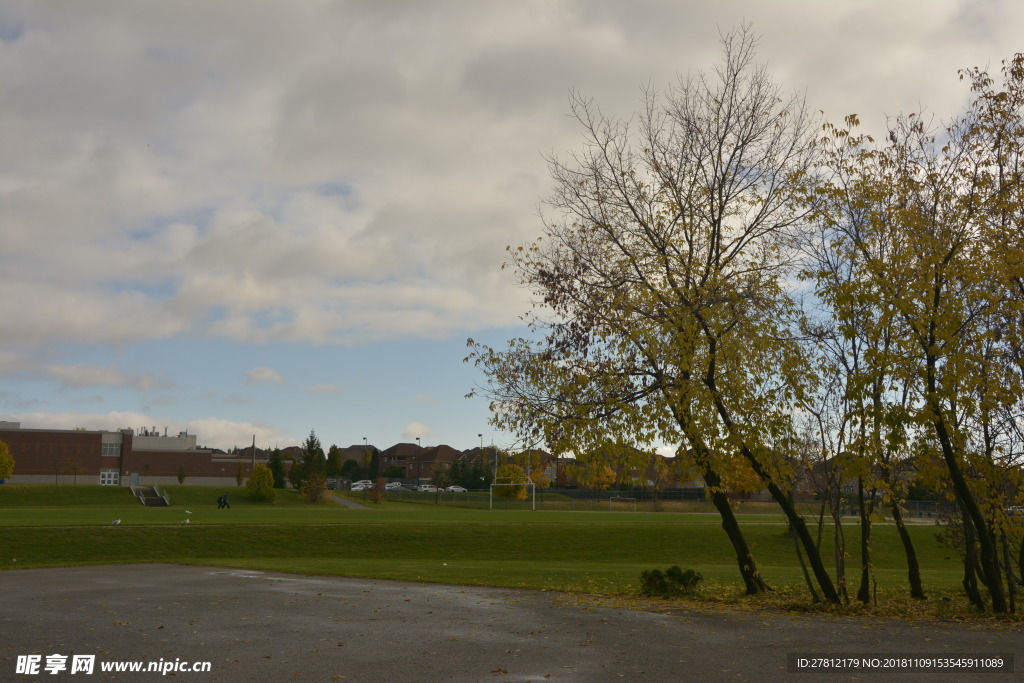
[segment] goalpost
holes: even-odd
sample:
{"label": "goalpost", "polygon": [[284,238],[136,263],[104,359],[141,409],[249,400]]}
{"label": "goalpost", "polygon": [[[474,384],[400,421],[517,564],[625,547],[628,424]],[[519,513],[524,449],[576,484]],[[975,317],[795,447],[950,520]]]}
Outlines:
{"label": "goalpost", "polygon": [[495,487],[506,487],[523,486],[528,487],[531,499],[531,510],[536,511],[535,485],[529,478],[519,477],[501,477],[496,479],[490,484],[489,509],[493,509],[493,505],[494,491]]}

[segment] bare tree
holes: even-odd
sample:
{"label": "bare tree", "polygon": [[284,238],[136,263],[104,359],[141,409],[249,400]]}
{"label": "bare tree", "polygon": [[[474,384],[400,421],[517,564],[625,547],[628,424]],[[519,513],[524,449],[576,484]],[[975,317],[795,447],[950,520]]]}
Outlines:
{"label": "bare tree", "polygon": [[607,117],[590,101],[575,94],[570,103],[587,142],[567,160],[548,159],[556,190],[546,203],[555,216],[545,220],[543,236],[532,244],[510,249],[511,266],[537,297],[538,310],[529,319],[540,341],[514,340],[501,352],[471,342],[471,358],[483,369],[488,382],[476,392],[491,398],[495,424],[531,441],[543,440],[555,453],[639,453],[639,449],[606,448],[616,444],[676,443],[680,457],[690,459],[702,475],[733,546],[748,593],[767,589],[729,505],[723,474],[727,460],[740,457],[755,472],[786,513],[826,600],[839,599],[810,534],[790,498],[793,413],[813,379],[795,335],[797,311],[790,294],[794,247],[804,225],[804,185],[814,157],[808,115],[800,96],[786,96],[754,59],[756,39],[747,26],[723,36],[724,60],[710,73],[686,77],[664,92],[646,89],[643,110],[631,121]]}

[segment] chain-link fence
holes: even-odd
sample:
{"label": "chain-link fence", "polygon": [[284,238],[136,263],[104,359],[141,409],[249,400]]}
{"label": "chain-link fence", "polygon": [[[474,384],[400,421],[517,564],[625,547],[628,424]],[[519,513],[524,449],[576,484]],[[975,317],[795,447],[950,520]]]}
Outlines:
{"label": "chain-link fence", "polygon": [[[545,489],[536,492],[536,510],[698,513],[717,514],[714,504],[707,498],[703,489],[690,489],[667,491],[609,491],[562,489]],[[504,498],[485,489],[462,492],[428,492],[404,490],[384,491],[386,500],[477,509],[530,510],[533,506],[532,496],[528,493],[525,499]],[[948,504],[931,501],[907,501],[903,504],[904,518],[937,518],[951,513]],[[737,514],[782,515],[778,505],[771,501],[759,501],[736,499],[731,502]],[[800,513],[813,517],[822,513],[820,500],[796,501]],[[855,504],[845,503],[843,516],[855,516],[859,514]],[[886,517],[892,516],[888,508],[879,508],[878,513]],[[831,516],[826,508],[824,515]]]}

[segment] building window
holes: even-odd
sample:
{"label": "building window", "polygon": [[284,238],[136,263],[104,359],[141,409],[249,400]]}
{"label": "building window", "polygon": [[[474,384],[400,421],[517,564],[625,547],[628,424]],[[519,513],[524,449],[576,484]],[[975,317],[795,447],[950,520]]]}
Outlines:
{"label": "building window", "polygon": [[101,448],[101,456],[116,456],[120,455],[120,444],[116,443],[102,443]]}
{"label": "building window", "polygon": [[120,473],[118,469],[100,469],[100,485],[119,485]]}

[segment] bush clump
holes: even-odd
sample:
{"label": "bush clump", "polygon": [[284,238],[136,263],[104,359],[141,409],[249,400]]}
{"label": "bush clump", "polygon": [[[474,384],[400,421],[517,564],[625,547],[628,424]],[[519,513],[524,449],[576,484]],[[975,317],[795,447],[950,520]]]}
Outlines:
{"label": "bush clump", "polygon": [[704,578],[701,574],[691,569],[684,571],[677,565],[673,565],[664,572],[658,569],[640,572],[640,591],[642,595],[652,597],[671,597],[691,593]]}
{"label": "bush clump", "polygon": [[273,475],[269,467],[261,463],[257,463],[253,468],[250,476],[246,484],[249,499],[254,501],[265,502],[273,502],[276,496],[276,491],[273,487]]}

